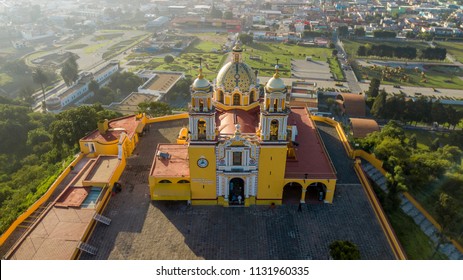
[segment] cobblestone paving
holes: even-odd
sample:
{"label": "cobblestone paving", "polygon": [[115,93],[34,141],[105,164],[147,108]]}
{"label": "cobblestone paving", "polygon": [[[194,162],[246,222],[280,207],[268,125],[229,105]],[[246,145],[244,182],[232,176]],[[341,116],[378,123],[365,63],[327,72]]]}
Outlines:
{"label": "cobblestone paving", "polygon": [[363,259],[393,259],[392,253],[361,186],[357,184],[347,183],[341,184],[337,187],[333,204],[316,204],[304,205],[302,213],[297,211],[297,205],[286,205],[274,208],[266,206],[254,206],[247,208],[226,208],[219,206],[187,206],[185,202],[151,202],[147,182],[149,167],[154,155],[154,149],[158,142],[168,142],[165,138],[160,140],[155,137],[161,133],[153,127],[137,148],[135,156],[128,161],[128,167],[124,172],[121,180],[124,186],[122,192],[113,197],[105,210],[104,214],[113,220],[109,226],[98,224],[88,243],[99,248],[97,255],[82,254],[80,259],[329,259],[328,247],[331,242],[340,239],[350,240],[358,245]]}

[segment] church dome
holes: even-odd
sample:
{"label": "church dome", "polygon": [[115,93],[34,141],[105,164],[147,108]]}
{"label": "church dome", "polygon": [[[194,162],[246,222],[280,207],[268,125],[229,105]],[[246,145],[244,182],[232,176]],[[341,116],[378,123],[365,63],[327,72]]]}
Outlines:
{"label": "church dome", "polygon": [[278,65],[274,68],[276,69],[276,73],[274,74],[272,78],[270,78],[265,86],[265,88],[267,91],[268,92],[280,92],[285,90],[286,88],[286,86],[284,82],[280,77],[278,71]]}
{"label": "church dome", "polygon": [[241,56],[242,49],[240,47],[238,43],[233,49],[232,56],[232,60],[224,65],[220,70],[217,76],[216,85],[218,88],[222,88],[226,92],[231,92],[238,87],[241,92],[248,92],[251,86],[256,86],[257,80],[252,68],[242,61]]}

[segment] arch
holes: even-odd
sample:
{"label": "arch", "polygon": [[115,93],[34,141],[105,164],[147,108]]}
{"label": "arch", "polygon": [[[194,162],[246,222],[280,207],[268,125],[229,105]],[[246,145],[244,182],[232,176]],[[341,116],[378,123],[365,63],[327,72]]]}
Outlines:
{"label": "arch", "polygon": [[180,180],[176,183],[183,184],[187,184],[191,182],[187,180],[186,180]]}
{"label": "arch", "polygon": [[197,124],[198,130],[198,140],[205,140],[206,138],[206,121],[202,119],[199,119]]}
{"label": "arch", "polygon": [[166,184],[168,184],[173,183],[169,180],[164,179],[164,180],[159,181],[159,183]]}
{"label": "arch", "polygon": [[217,93],[217,101],[223,103],[224,101],[224,94],[220,89]]}
{"label": "arch", "polygon": [[303,186],[298,183],[294,182],[289,182],[291,183],[286,184],[283,189],[282,200],[282,204],[299,204],[300,202],[301,197],[302,193],[302,187]]}
{"label": "arch", "polygon": [[253,103],[255,98],[255,94],[254,91],[251,91],[249,97],[249,104]]}
{"label": "arch", "polygon": [[241,105],[241,97],[239,93],[235,93],[234,95],[233,93],[233,105],[237,106]]}
{"label": "arch", "polygon": [[326,185],[320,182],[310,184],[307,188],[307,190],[305,195],[305,199],[306,203],[313,203],[311,204],[318,203],[323,203],[324,200],[326,196],[327,189]]}
{"label": "arch", "polygon": [[199,111],[202,112],[204,111],[204,102],[202,98],[200,98],[199,101]]}
{"label": "arch", "polygon": [[270,140],[278,140],[278,139],[279,121],[275,119],[271,121],[270,126]]}
{"label": "arch", "polygon": [[245,183],[243,179],[238,177],[231,179],[229,183],[229,201],[230,205],[244,205],[245,194],[244,193]]}

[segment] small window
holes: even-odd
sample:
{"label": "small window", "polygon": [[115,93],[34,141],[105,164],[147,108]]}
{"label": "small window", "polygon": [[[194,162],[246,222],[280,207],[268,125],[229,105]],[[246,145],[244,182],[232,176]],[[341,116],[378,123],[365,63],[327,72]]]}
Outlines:
{"label": "small window", "polygon": [[233,164],[234,166],[238,166],[242,165],[242,153],[240,152],[233,152]]}
{"label": "small window", "polygon": [[178,183],[183,184],[187,184],[191,182],[187,180],[186,180],[179,180]]}
{"label": "small window", "polygon": [[159,181],[159,183],[168,184],[173,183],[169,180],[163,180]]}

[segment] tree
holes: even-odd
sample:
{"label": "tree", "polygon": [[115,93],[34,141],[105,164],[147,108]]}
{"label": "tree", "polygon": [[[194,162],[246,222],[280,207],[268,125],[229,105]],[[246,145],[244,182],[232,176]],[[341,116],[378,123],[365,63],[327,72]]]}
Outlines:
{"label": "tree", "polygon": [[437,202],[435,207],[436,219],[440,226],[441,227],[438,242],[431,258],[432,260],[438,251],[441,244],[445,242],[447,237],[452,237],[456,234],[451,230],[453,226],[459,223],[462,217],[459,211],[459,208],[455,200],[451,196],[444,192],[439,195],[439,199]]}
{"label": "tree", "polygon": [[412,31],[408,31],[406,34],[406,38],[408,39],[412,39],[416,38],[416,34]]}
{"label": "tree", "polygon": [[330,255],[334,260],[357,260],[361,259],[360,252],[357,246],[353,243],[349,241],[339,240],[333,242],[329,245]]}
{"label": "tree", "polygon": [[213,6],[212,7],[212,8],[210,12],[211,17],[214,18],[220,18],[218,19],[222,18],[223,13],[221,13],[223,12],[217,9]]}
{"label": "tree", "polygon": [[244,33],[240,33],[242,34],[239,34],[238,38],[243,44],[248,45],[252,44],[253,42],[253,36],[249,34]]}
{"label": "tree", "polygon": [[41,86],[43,96],[43,100],[45,103],[46,98],[45,94],[45,90],[44,85],[48,83],[48,77],[44,71],[40,69],[36,69],[33,73],[32,75],[33,81]]}
{"label": "tree", "polygon": [[338,31],[339,36],[343,37],[348,35],[348,26],[341,26],[337,28],[337,33]]}
{"label": "tree", "polygon": [[337,56],[338,52],[339,51],[335,49],[333,50],[332,51],[332,56],[335,57]]}
{"label": "tree", "polygon": [[332,42],[329,43],[329,48],[332,49],[336,48],[335,47],[335,44]]}
{"label": "tree", "polygon": [[153,102],[143,102],[139,104],[138,105],[139,113],[145,113],[151,116],[152,117],[157,117],[172,114],[172,110],[170,106],[166,103],[157,101]]}
{"label": "tree", "polygon": [[79,78],[78,71],[78,65],[76,59],[74,55],[71,55],[66,61],[63,65],[62,69],[61,70],[61,75],[66,85],[69,86],[73,84]]}
{"label": "tree", "polygon": [[19,95],[22,100],[28,104],[32,105],[34,102],[34,100],[32,96],[34,92],[34,91],[31,87],[27,86],[25,87],[24,87],[19,91]]}
{"label": "tree", "polygon": [[98,91],[100,87],[98,83],[97,81],[96,83],[96,81],[92,79],[93,80],[89,83],[88,87],[89,91],[94,92],[92,93],[97,94]]}
{"label": "tree", "polygon": [[374,79],[371,79],[368,91],[367,92],[368,95],[372,97],[377,97],[379,93],[380,81],[380,80],[376,78],[372,78]]}
{"label": "tree", "polygon": [[430,149],[433,151],[437,151],[437,150],[440,146],[440,140],[437,136],[437,138],[435,138],[432,142],[430,146]]}
{"label": "tree", "polygon": [[396,32],[392,31],[382,30],[374,30],[373,32],[373,36],[376,38],[395,38],[397,36]]}
{"label": "tree", "polygon": [[164,58],[164,62],[168,64],[172,63],[173,61],[174,63],[174,57],[170,55],[166,55]]}
{"label": "tree", "polygon": [[354,35],[357,37],[364,37],[366,33],[364,28],[362,27],[358,28],[355,28],[354,31]]}
{"label": "tree", "polygon": [[357,54],[359,56],[366,56],[367,54],[367,50],[366,46],[362,45],[358,47]]}
{"label": "tree", "polygon": [[223,18],[226,19],[233,19],[233,13],[230,11],[225,11],[227,12],[223,13]]}
{"label": "tree", "polygon": [[417,139],[416,134],[412,134],[409,138],[409,144],[408,142],[409,146],[413,149],[416,149],[417,147]]}

